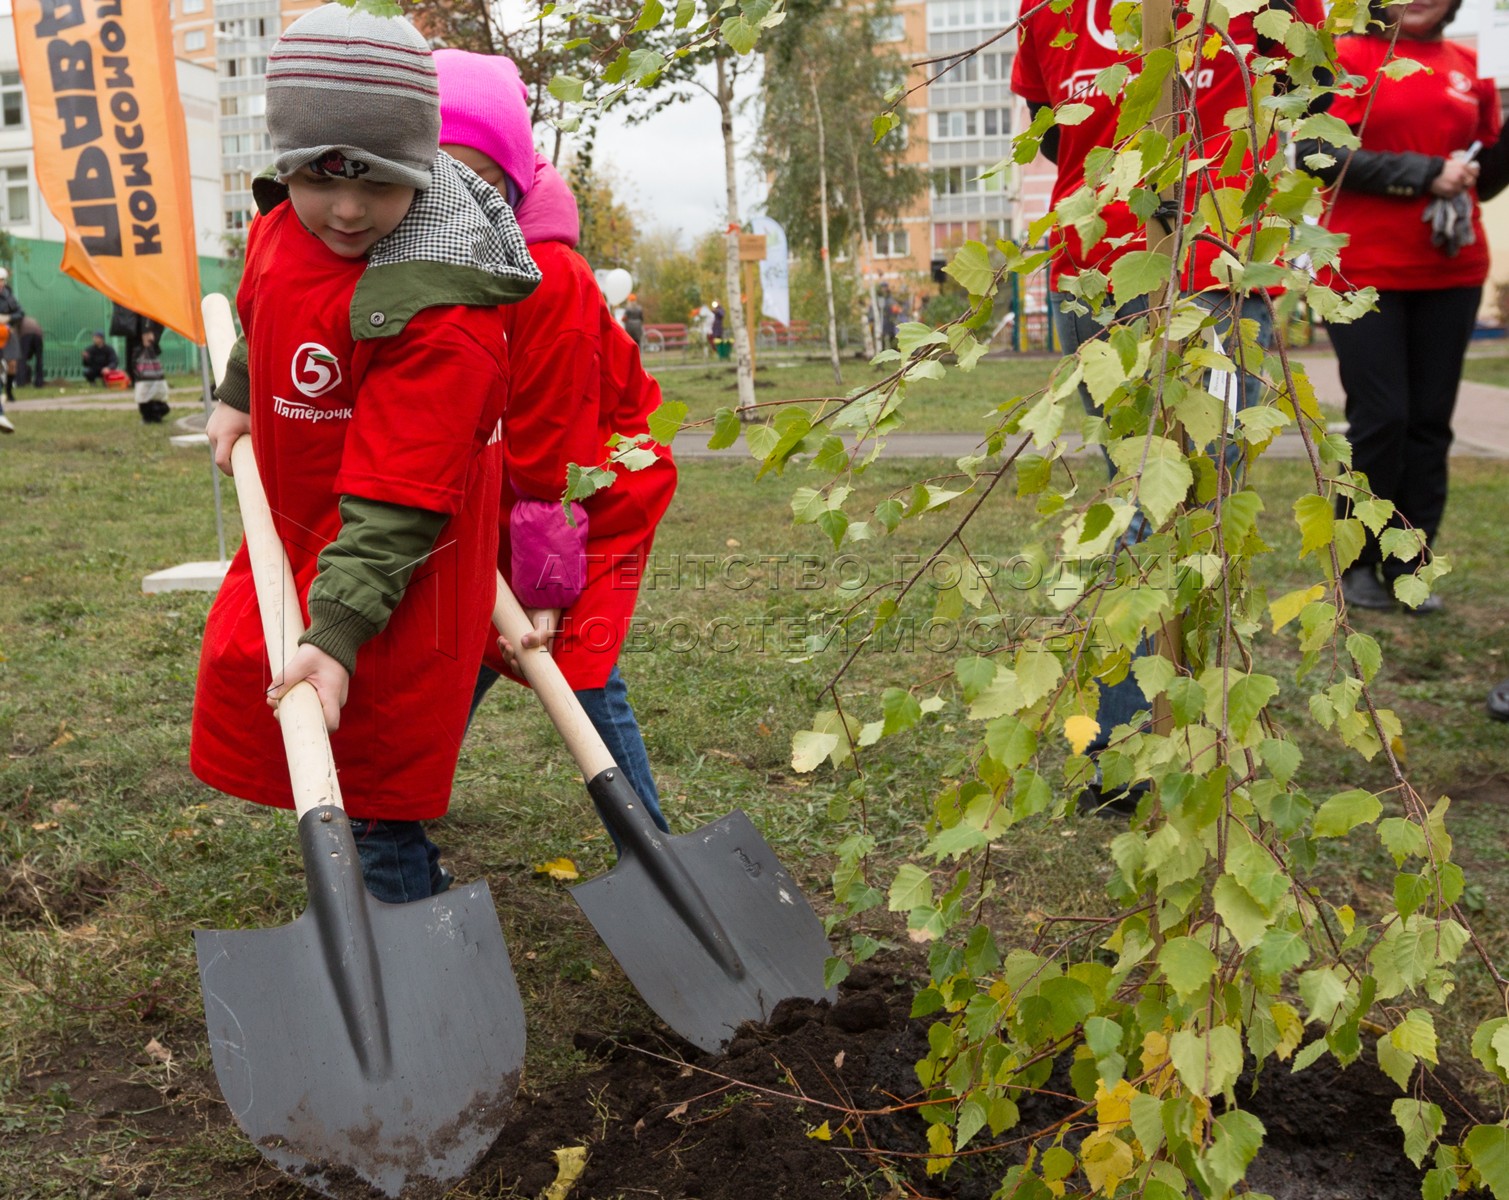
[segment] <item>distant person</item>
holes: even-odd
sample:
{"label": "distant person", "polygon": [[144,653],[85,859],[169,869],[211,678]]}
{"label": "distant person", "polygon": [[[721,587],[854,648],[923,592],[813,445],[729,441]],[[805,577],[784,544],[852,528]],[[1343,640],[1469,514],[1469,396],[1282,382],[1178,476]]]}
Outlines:
{"label": "distant person", "polygon": [[[10,271],[0,266],[0,320],[8,327],[3,347],[0,351],[0,359],[4,364],[3,388],[5,402],[14,401],[14,387],[21,357],[21,323],[25,314],[10,285]],[[4,406],[0,406],[1,414]]]}
{"label": "distant person", "polygon": [[20,323],[21,339],[21,357],[18,384],[22,386],[42,387],[46,385],[44,362],[44,338],[42,326],[35,317],[26,314]]}
{"label": "distant person", "polygon": [[[1383,556],[1379,539],[1370,532],[1358,560],[1342,574],[1342,593],[1348,605],[1366,609],[1394,609],[1394,581],[1415,572],[1429,557],[1445,511],[1454,405],[1489,266],[1489,252],[1478,206],[1509,183],[1499,139],[1502,121],[1495,82],[1479,77],[1475,50],[1442,37],[1460,0],[1414,0],[1406,6],[1372,7],[1381,28],[1336,40],[1339,68],[1366,83],[1336,97],[1330,111],[1362,138],[1359,150],[1301,142],[1298,162],[1320,151],[1333,157],[1333,165],[1309,169],[1328,184],[1340,183],[1327,225],[1350,238],[1333,273],[1336,287],[1378,289],[1377,307],[1354,322],[1329,326],[1344,388],[1353,468],[1366,474],[1373,494],[1394,504],[1393,524],[1423,531],[1426,549],[1411,561]],[[1435,593],[1409,610],[1417,615],[1441,611],[1442,601]],[[1393,59],[1423,67],[1398,78],[1382,68]],[[1337,496],[1338,515],[1351,514],[1351,497]],[[1481,167],[1469,150],[1483,149]]]}
{"label": "distant person", "polygon": [[119,370],[119,360],[116,350],[107,340],[105,332],[97,330],[93,333],[91,344],[80,353],[84,368],[84,379],[91,383],[101,382],[105,372]]}
{"label": "distant person", "polygon": [[881,335],[883,348],[894,348],[898,327],[897,318],[901,311],[900,305],[892,301],[887,301],[884,306]]}
{"label": "distant person", "polygon": [[156,335],[150,328],[142,332],[142,344],[137,350],[135,364],[135,398],[141,418],[144,423],[160,423],[171,409],[168,403],[169,391]]}
{"label": "distant person", "polygon": [[160,339],[164,327],[153,319],[139,314],[121,304],[114,304],[110,328],[111,335],[125,338],[125,368],[133,383],[135,382],[134,365],[138,351],[142,343],[142,335],[149,329]]}
{"label": "distant person", "polygon": [[630,293],[622,314],[622,326],[637,347],[643,348],[644,324],[644,315],[635,293]]}
{"label": "distant person", "polygon": [[724,339],[724,309],[719,301],[714,300],[711,305],[711,324],[708,335],[709,344],[716,349],[717,343]]}
{"label": "distant person", "polygon": [[[659,829],[667,829],[643,737],[617,664],[659,520],[671,502],[678,475],[668,448],[654,446],[655,461],[640,471],[616,472],[615,484],[572,506],[568,523],[560,501],[570,463],[595,464],[603,460],[611,434],[642,435],[662,396],[658,382],[643,369],[638,346],[626,326],[615,322],[588,263],[575,249],[580,237],[577,201],[549,161],[536,154],[525,90],[514,62],[504,57],[445,49],[435,52],[440,91],[442,147],[509,198],[543,282],[530,298],[503,310],[512,372],[502,448],[505,472],[499,527],[498,564],[534,626],[522,648],[546,645],[617,764]],[[473,712],[503,671],[518,679],[517,647],[501,645],[489,651],[477,680]],[[639,309],[630,295],[626,315]]]}

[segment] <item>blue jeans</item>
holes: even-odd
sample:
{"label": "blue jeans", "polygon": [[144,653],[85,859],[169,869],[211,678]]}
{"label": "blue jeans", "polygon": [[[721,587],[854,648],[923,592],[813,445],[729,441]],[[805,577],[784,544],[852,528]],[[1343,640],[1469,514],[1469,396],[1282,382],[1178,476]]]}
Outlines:
{"label": "blue jeans", "polygon": [[[1093,758],[1107,747],[1112,728],[1130,723],[1137,714],[1150,706],[1130,670],[1123,680],[1101,688],[1097,718],[1100,729],[1085,751]],[[1073,299],[1064,293],[1054,293],[1050,303],[1065,355],[1073,355],[1081,345],[1107,332],[1089,313],[1063,313],[1063,304]],[[1238,319],[1254,321],[1258,327],[1258,343],[1267,349],[1273,345],[1272,320],[1265,299],[1251,296],[1240,299]],[[1236,401],[1238,408],[1254,407],[1261,402],[1265,385],[1257,369],[1260,364],[1245,364],[1249,368],[1239,374]],[[1216,328],[1223,341],[1232,327],[1233,297],[1225,293],[1205,294],[1216,298],[1208,306],[1220,316]],[[1145,539],[1151,530],[1139,512],[1120,541],[1123,547]],[[1225,466],[1233,479],[1239,478],[1244,448],[1232,441],[1225,450]],[[1117,320],[1132,319],[1148,310],[1148,297],[1139,297],[1116,309]],[[1081,384],[1080,397],[1087,414],[1095,416],[1103,415],[1086,388]],[[1135,657],[1141,657],[1153,652],[1150,640],[1144,639]],[[1236,362],[1234,350],[1227,355]],[[1113,473],[1108,454],[1105,458]]]}
{"label": "blue jeans", "polygon": [[428,837],[422,822],[351,818],[350,822],[367,891],[378,900],[394,904],[426,899],[445,890],[448,885],[441,873],[438,848]]}
{"label": "blue jeans", "polygon": [[[628,699],[626,686],[615,664],[603,688],[577,690],[575,694],[616,764],[635,791],[657,827],[669,833],[669,827],[660,809],[658,793],[637,719]],[[486,693],[501,676],[484,665],[480,669],[468,721],[473,716]]]}

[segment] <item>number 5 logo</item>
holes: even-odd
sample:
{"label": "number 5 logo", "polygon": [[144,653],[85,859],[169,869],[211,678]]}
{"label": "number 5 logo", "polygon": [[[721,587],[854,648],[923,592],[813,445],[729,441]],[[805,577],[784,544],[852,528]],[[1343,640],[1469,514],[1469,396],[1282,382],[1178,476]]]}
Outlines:
{"label": "number 5 logo", "polygon": [[318,343],[303,343],[295,352],[291,369],[292,381],[296,389],[308,398],[315,398],[325,394],[340,384],[342,377],[338,361],[330,351]]}

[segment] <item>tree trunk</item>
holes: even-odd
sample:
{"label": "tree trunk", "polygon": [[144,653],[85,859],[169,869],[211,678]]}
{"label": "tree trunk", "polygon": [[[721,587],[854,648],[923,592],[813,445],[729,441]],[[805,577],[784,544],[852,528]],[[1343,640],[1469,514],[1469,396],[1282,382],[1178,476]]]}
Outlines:
{"label": "tree trunk", "polygon": [[876,291],[873,281],[866,283],[861,265],[862,257],[870,257],[873,247],[868,229],[857,152],[851,138],[848,145],[853,174],[855,203],[858,225],[860,250],[855,255],[855,276],[858,296],[863,297],[867,307],[867,320],[861,321],[866,359],[872,359],[881,347],[878,343],[881,327]]}
{"label": "tree trunk", "polygon": [[830,254],[825,132],[821,104],[815,75],[809,75],[809,84],[813,100],[816,125],[819,181],[821,250],[828,321],[828,340],[835,385],[841,388],[843,384],[837,336],[837,329]]}
{"label": "tree trunk", "polygon": [[753,419],[755,399],[751,345],[742,303],[739,252],[740,219],[737,187],[735,146],[733,130],[733,77],[728,68],[726,52],[721,49],[716,56],[717,94],[725,156],[725,176],[728,218],[725,252],[725,281],[728,297],[724,307],[728,333],[733,342],[737,373],[738,410],[742,419]]}

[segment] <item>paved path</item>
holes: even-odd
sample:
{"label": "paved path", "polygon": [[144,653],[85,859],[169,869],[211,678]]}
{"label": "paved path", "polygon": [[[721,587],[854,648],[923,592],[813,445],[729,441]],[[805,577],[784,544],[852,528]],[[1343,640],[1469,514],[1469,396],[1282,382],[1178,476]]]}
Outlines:
{"label": "paved path", "polygon": [[[1454,424],[1456,436],[1452,454],[1462,457],[1509,458],[1509,388],[1463,380],[1460,386]],[[982,440],[968,433],[900,433],[887,438],[887,455],[902,458],[957,458],[976,452]],[[26,388],[10,408],[18,415],[39,411],[104,410],[135,411],[134,400],[119,392],[76,393],[28,397]],[[1345,404],[1335,358],[1325,354],[1300,354],[1295,357],[1303,363],[1321,402],[1338,409]],[[200,389],[185,387],[171,391],[177,433],[203,429]],[[677,440],[676,454],[679,459],[749,458],[743,445],[722,450],[707,450],[704,439],[693,436]],[[1301,458],[1305,454],[1298,434],[1281,435],[1267,453],[1274,458]],[[1083,451],[1075,445],[1070,453]]]}

